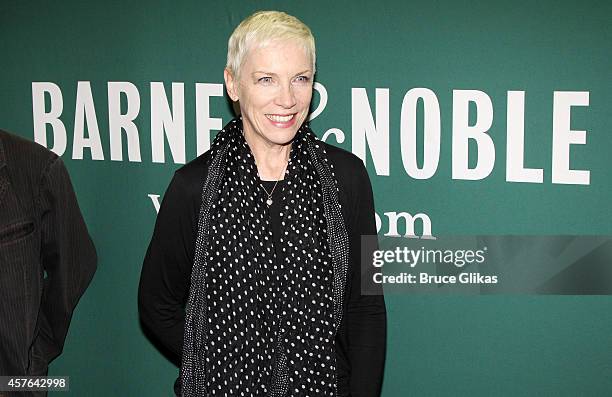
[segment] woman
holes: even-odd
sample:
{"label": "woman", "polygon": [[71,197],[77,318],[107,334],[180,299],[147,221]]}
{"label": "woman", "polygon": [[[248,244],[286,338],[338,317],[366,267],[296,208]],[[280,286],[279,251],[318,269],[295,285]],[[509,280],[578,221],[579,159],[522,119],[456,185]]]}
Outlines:
{"label": "woman", "polygon": [[318,141],[306,122],[311,99],[315,64],[315,41],[308,27],[294,17],[280,12],[257,12],[243,21],[229,38],[227,66],[224,75],[228,96],[239,105],[241,116],[227,124],[214,141],[209,151],[177,171],[165,195],[142,270],[139,298],[141,320],[171,352],[182,358],[180,395],[285,396],[374,396],[380,393],[385,347],[385,308],[382,296],[360,296],[360,235],[376,234],[371,186],[362,162],[350,153]]}

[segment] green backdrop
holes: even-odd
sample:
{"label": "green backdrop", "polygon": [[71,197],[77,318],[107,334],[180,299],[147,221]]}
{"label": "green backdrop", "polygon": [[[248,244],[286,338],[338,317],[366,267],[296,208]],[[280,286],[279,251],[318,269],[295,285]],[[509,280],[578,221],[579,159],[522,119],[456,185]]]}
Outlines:
{"label": "green backdrop", "polygon": [[[376,99],[376,89],[389,89],[389,175],[378,175],[369,148],[366,162],[373,184],[377,211],[382,221],[381,235],[388,229],[386,212],[424,213],[431,220],[432,234],[612,234],[611,122],[612,90],[612,4],[608,1],[388,1],[384,2],[346,1],[224,1],[64,1],[60,2],[4,0],[0,5],[0,128],[34,139],[33,82],[52,82],[62,91],[62,120],[67,132],[67,149],[62,156],[71,174],[82,210],[100,256],[98,272],[75,312],[64,352],[51,366],[50,374],[71,376],[71,396],[168,396],[177,371],[144,336],[138,322],[136,298],[141,264],[155,222],[155,210],[149,194],[162,194],[177,167],[167,143],[163,164],[151,161],[151,82],[163,82],[170,103],[172,82],[184,83],[185,153],[187,161],[196,157],[196,83],[221,84],[228,36],[239,21],[257,9],[280,9],[297,16],[310,26],[317,40],[317,80],[327,91],[327,106],[311,123],[320,136],[331,127],[344,131],[345,141],[336,144],[351,151],[360,127],[353,125],[355,88],[366,88],[372,116],[379,105],[382,125],[385,111]],[[612,298],[607,296],[388,296],[388,347],[383,396],[539,396],[612,395]],[[488,133],[495,145],[495,168],[482,180],[452,179],[453,90],[479,90],[489,95],[494,116]],[[439,164],[434,175],[422,181],[409,176],[402,165],[401,112],[404,94],[417,86],[434,92],[439,103],[441,132]],[[554,91],[589,92],[589,105],[571,108],[571,129],[586,131],[586,143],[570,146],[570,168],[590,171],[589,185],[552,183]],[[131,82],[138,90],[141,108],[134,122],[138,130],[141,161],[129,161],[124,135],[123,161],[111,161],[107,86],[114,81]],[[507,91],[525,91],[525,167],[543,169],[543,183],[506,182]],[[104,160],[94,160],[88,148],[81,160],[72,156],[78,81],[90,82]],[[226,98],[212,96],[209,115],[227,122],[232,114]],[[423,145],[424,105],[418,102],[417,147]],[[480,109],[471,104],[469,121],[476,124]],[[475,167],[477,146],[470,142],[470,164]],[[51,126],[47,126],[48,147],[54,140]],[[418,149],[418,163],[424,162],[422,150]],[[53,101],[46,96],[47,110]],[[127,111],[125,96],[121,109]]]}

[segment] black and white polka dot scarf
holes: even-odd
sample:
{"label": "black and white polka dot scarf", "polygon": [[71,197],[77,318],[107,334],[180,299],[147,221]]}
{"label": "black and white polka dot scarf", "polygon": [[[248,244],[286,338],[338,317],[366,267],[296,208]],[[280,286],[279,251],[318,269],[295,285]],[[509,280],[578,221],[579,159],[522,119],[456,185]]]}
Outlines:
{"label": "black and white polka dot scarf", "polygon": [[181,372],[182,396],[336,396],[336,361],[334,339],[341,321],[348,262],[348,237],[339,205],[337,183],[323,147],[306,124],[300,128],[293,142],[280,205],[281,233],[280,246],[282,261],[276,258],[268,207],[252,154],[243,136],[241,119],[234,119],[218,134],[211,147],[211,159],[203,190],[190,292],[186,309],[185,335]]}

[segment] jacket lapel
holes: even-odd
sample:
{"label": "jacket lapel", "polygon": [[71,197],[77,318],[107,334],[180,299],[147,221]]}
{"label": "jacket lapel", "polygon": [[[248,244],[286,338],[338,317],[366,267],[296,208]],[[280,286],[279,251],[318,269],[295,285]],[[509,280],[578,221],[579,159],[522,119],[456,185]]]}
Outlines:
{"label": "jacket lapel", "polygon": [[1,205],[9,185],[8,174],[8,168],[6,162],[6,158],[3,145],[2,138],[2,134],[0,130],[0,207]]}

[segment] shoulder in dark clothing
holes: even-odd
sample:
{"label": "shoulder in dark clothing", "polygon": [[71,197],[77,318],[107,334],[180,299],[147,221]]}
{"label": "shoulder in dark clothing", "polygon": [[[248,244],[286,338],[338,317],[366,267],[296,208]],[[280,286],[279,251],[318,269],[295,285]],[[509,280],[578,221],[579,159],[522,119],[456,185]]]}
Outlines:
{"label": "shoulder in dark clothing", "polygon": [[37,143],[0,129],[0,140],[4,146],[6,146],[8,153],[5,152],[5,155],[9,156],[17,161],[27,161],[32,158],[37,159],[41,159],[44,161],[52,160],[58,157],[56,154],[43,146]]}
{"label": "shoulder in dark clothing", "polygon": [[179,175],[183,180],[194,182],[199,181],[203,182],[206,176],[206,173],[208,169],[208,162],[210,158],[210,152],[209,150],[181,167],[174,172]]}
{"label": "shoulder in dark clothing", "polygon": [[51,163],[59,158],[56,154],[44,147],[36,143],[16,135],[0,130],[0,168],[4,165],[9,166],[10,174],[19,173],[23,186],[36,187],[40,185],[43,173],[47,170]]}
{"label": "shoulder in dark clothing", "polygon": [[361,159],[351,152],[339,147],[323,142],[324,147],[327,153],[329,160],[333,166],[333,170],[338,181],[341,185],[345,185],[350,182],[356,182],[355,176],[360,174],[361,170],[365,171],[365,167]]}

